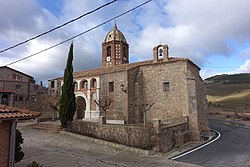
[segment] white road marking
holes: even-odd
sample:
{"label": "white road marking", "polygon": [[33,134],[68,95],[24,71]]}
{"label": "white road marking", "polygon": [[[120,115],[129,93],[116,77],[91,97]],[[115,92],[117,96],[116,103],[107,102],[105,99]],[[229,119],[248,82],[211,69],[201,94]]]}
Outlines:
{"label": "white road marking", "polygon": [[208,142],[203,145],[200,146],[194,149],[179,155],[172,158],[169,158],[173,160],[174,160],[184,156],[198,150],[214,142],[220,138],[221,134],[217,131],[213,129],[210,129],[214,131],[219,135],[215,138],[215,139]]}

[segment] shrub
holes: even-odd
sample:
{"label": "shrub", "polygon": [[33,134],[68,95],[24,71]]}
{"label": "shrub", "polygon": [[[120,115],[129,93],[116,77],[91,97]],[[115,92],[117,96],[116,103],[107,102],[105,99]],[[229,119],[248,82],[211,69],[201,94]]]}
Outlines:
{"label": "shrub", "polygon": [[23,140],[22,134],[17,128],[16,131],[16,141],[15,146],[16,144],[15,149],[15,163],[16,163],[22,160],[24,156],[24,152],[22,151],[21,144],[23,144],[24,138]]}
{"label": "shrub", "polygon": [[41,165],[35,161],[33,161],[33,162],[27,165],[27,167],[43,167],[43,165]]}

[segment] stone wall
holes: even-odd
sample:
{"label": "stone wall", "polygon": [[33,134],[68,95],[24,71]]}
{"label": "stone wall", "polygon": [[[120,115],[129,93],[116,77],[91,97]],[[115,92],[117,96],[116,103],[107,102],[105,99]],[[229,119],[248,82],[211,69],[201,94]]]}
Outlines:
{"label": "stone wall", "polygon": [[[30,82],[31,79],[32,81],[33,77],[29,76],[26,75],[13,69],[7,67],[3,67],[1,68],[0,69],[0,78],[1,78],[5,80],[11,81],[15,80],[23,82]],[[16,78],[17,77],[14,77],[14,75],[16,76],[20,76]]]}
{"label": "stone wall", "polygon": [[154,146],[154,129],[152,128],[128,125],[113,125],[107,124],[99,125],[98,123],[79,121],[77,122],[72,122],[69,128],[69,131],[79,134],[104,140],[129,146],[136,147],[149,150],[152,150]]}
{"label": "stone wall", "polygon": [[167,152],[173,149],[173,148],[177,148],[191,141],[189,134],[190,136],[188,125],[188,123],[182,123],[184,124],[180,124],[162,128],[161,127],[160,134],[156,134],[158,141],[158,148],[159,152]]}
{"label": "stone wall", "polygon": [[176,147],[180,147],[180,146],[185,144],[190,141],[189,132],[189,127],[187,122],[179,124],[165,126],[161,124],[157,128],[149,127],[145,127],[133,125],[119,125],[103,124],[101,125],[98,123],[79,121],[75,121],[71,123],[68,129],[71,132],[79,134],[108,141],[125,145],[139,148],[149,150],[155,149],[157,151],[162,152],[166,152]]}
{"label": "stone wall", "polygon": [[49,102],[52,102],[56,100],[53,96],[42,94],[38,95],[33,95],[31,99],[31,97],[24,101],[16,101],[13,106],[18,107],[24,109],[29,109],[29,110],[41,112],[41,114],[40,118],[52,118],[52,112],[54,112],[54,116],[56,117],[58,116],[57,111],[55,111],[49,106]]}
{"label": "stone wall", "polygon": [[[189,98],[190,109],[189,107],[190,116],[192,115],[194,116],[190,117],[190,126],[194,128],[197,128],[200,133],[204,131],[208,131],[209,130],[208,115],[208,107],[206,98],[205,93],[205,87],[204,83],[202,79],[199,75],[199,70],[198,72],[197,67],[189,63],[188,66],[188,71],[187,75],[189,87],[188,86]],[[190,107],[193,105],[193,108]]]}
{"label": "stone wall", "polygon": [[[127,112],[127,94],[120,89],[120,85],[122,84],[126,87],[124,88],[127,89],[127,75],[126,71],[121,72],[113,73],[102,75],[101,78],[101,82],[100,99],[105,99],[105,96],[112,99],[113,101],[110,108],[109,107],[108,112],[107,119],[120,120],[126,120],[126,122],[128,118],[127,117],[126,110]],[[113,92],[109,92],[109,82],[113,82],[114,84],[114,90]]]}
{"label": "stone wall", "polygon": [[[187,81],[185,76],[186,72],[186,62],[180,61],[173,63],[162,63],[153,64],[149,66],[142,66],[139,68],[143,71],[141,85],[142,83],[142,92],[143,96],[141,102],[145,104],[149,104],[153,102],[155,103],[151,109],[147,113],[147,122],[153,122],[153,119],[171,119],[186,116],[188,103],[187,98],[188,100],[187,93]],[[163,88],[163,84],[169,82],[169,90],[164,92]]]}
{"label": "stone wall", "polygon": [[142,78],[142,71],[140,71],[139,67],[135,67],[137,68],[130,69],[128,72],[128,87],[127,91],[128,97],[127,104],[128,102],[128,123],[142,123],[143,121],[143,115],[142,111],[140,107],[141,102],[143,98],[142,97],[142,82],[141,84]]}

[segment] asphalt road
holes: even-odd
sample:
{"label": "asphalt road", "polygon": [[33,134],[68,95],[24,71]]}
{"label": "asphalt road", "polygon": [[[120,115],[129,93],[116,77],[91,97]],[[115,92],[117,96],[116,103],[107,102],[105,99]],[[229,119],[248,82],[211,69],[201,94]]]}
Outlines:
{"label": "asphalt road", "polygon": [[61,134],[55,133],[46,133],[42,131],[34,129],[30,127],[23,126],[19,124],[18,129],[21,130],[24,139],[24,143],[22,146],[25,156],[23,160],[15,165],[15,167],[25,167],[33,161],[35,161],[44,166],[42,167],[109,167],[133,167],[138,166],[161,167],[192,167],[197,166],[188,164],[167,159],[165,156],[144,156],[136,155],[135,153],[117,149],[110,147],[97,144],[91,143],[69,136]]}
{"label": "asphalt road", "polygon": [[177,161],[185,162],[194,164],[207,167],[250,167],[250,129],[235,126],[213,123],[212,122],[211,127],[221,133],[221,137],[213,143],[203,148],[192,153],[177,159]]}

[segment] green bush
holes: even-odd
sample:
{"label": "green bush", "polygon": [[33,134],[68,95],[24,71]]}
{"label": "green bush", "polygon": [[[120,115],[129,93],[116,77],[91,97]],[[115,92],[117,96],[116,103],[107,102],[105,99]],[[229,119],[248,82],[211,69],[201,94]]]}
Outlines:
{"label": "green bush", "polygon": [[16,163],[22,160],[24,156],[24,152],[22,151],[21,144],[23,144],[24,138],[23,140],[22,134],[17,128],[16,131],[16,136],[15,151],[15,163]]}
{"label": "green bush", "polygon": [[33,161],[33,162],[27,165],[27,167],[43,167],[43,165],[41,165],[35,161]]}

